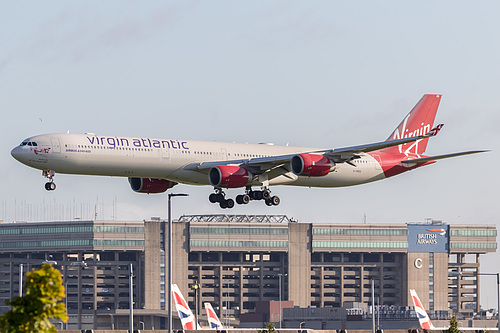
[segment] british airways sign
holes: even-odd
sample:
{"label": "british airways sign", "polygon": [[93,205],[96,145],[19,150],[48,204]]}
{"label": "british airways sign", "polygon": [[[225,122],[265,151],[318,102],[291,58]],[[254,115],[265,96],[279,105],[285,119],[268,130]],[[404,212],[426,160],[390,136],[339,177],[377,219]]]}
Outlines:
{"label": "british airways sign", "polygon": [[449,225],[414,224],[408,224],[408,252],[437,252],[448,253],[449,249]]}

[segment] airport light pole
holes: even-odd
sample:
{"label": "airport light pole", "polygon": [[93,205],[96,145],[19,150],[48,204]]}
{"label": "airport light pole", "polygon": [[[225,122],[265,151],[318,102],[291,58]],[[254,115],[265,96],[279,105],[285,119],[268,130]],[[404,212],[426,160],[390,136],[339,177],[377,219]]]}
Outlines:
{"label": "airport light pole", "polygon": [[279,326],[280,330],[282,327],[282,323],[281,310],[282,312],[281,303],[282,298],[281,291],[281,285],[282,273],[278,273],[279,281]]}
{"label": "airport light pole", "polygon": [[500,273],[481,273],[477,272],[477,275],[485,275],[496,276],[497,282],[497,323],[497,327],[500,331]]}
{"label": "airport light pole", "polygon": [[[195,296],[195,325],[199,324],[198,323],[197,316],[198,318],[198,300],[197,296],[199,287],[198,281],[194,281],[196,282],[190,287],[194,290]],[[198,327],[194,328],[197,329],[198,329]]]}
{"label": "airport light pole", "polygon": [[133,332],[133,325],[134,327],[133,318],[133,275],[133,266],[131,262],[130,264],[130,275],[129,279],[130,289],[130,316],[129,320],[130,332]]}
{"label": "airport light pole", "polygon": [[375,309],[374,296],[374,280],[372,277],[371,281],[371,285],[372,303],[372,333],[375,333],[375,314],[374,307]]}
{"label": "airport light pole", "polygon": [[20,264],[19,267],[19,297],[22,297],[23,295],[23,291],[22,286],[23,288],[23,264]]}
{"label": "airport light pole", "polygon": [[186,196],[190,194],[180,193],[169,193],[168,196],[168,299],[168,333],[172,333],[172,228],[171,207],[171,197]]}

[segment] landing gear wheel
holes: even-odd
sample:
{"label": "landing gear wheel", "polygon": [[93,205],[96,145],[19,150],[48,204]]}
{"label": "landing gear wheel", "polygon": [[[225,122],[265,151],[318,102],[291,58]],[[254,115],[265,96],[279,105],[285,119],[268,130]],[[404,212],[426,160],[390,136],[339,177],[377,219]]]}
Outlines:
{"label": "landing gear wheel", "polygon": [[280,204],[280,198],[277,196],[273,196],[270,200],[273,206],[274,205],[276,206]]}
{"label": "landing gear wheel", "polygon": [[263,192],[261,191],[254,191],[253,194],[253,199],[256,200],[262,200],[263,198]]}
{"label": "landing gear wheel", "polygon": [[239,204],[248,204],[250,201],[251,200],[249,195],[248,194],[245,194],[241,195],[237,195],[236,198],[236,203]]}
{"label": "landing gear wheel", "polygon": [[271,198],[271,194],[269,190],[266,189],[262,191],[261,190],[263,199],[268,200]]}
{"label": "landing gear wheel", "polygon": [[243,195],[237,195],[236,198],[236,203],[239,204],[243,204],[243,203],[242,199]]}
{"label": "landing gear wheel", "polygon": [[243,194],[241,198],[242,204],[248,204],[250,201],[250,196],[247,194]]}
{"label": "landing gear wheel", "polygon": [[216,193],[211,193],[209,196],[209,200],[211,203],[215,203],[218,202],[218,198]]}
{"label": "landing gear wheel", "polygon": [[45,189],[48,191],[52,191],[56,189],[56,185],[53,181],[54,175],[55,177],[55,172],[52,170],[42,170],[42,176],[48,179],[49,180],[45,185]]}
{"label": "landing gear wheel", "polygon": [[224,201],[220,201],[219,204],[220,208],[224,209],[228,208],[227,201],[223,200]]}
{"label": "landing gear wheel", "polygon": [[45,189],[48,191],[52,191],[56,189],[56,184],[53,182],[47,182],[45,185]]}
{"label": "landing gear wheel", "polygon": [[272,206],[273,204],[271,200],[269,199],[267,200],[265,200],[265,204],[268,206]]}
{"label": "landing gear wheel", "polygon": [[230,209],[234,207],[235,203],[233,199],[227,199],[226,202],[227,209],[228,208]]}

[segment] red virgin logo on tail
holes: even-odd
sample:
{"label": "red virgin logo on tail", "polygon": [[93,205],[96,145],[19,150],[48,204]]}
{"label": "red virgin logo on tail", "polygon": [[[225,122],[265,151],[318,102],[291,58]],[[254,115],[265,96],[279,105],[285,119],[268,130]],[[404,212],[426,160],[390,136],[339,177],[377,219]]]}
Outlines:
{"label": "red virgin logo on tail", "polygon": [[[395,130],[392,136],[392,140],[402,139],[417,136],[423,135],[427,133],[431,130],[431,125],[427,124],[421,123],[419,128],[412,130],[407,127],[408,120],[412,114],[409,114],[403,121],[401,125]],[[419,152],[418,145],[421,139],[414,142],[410,143],[408,148],[403,149],[403,145],[398,145],[399,152],[408,156],[411,154],[418,155],[416,156],[420,157]]]}

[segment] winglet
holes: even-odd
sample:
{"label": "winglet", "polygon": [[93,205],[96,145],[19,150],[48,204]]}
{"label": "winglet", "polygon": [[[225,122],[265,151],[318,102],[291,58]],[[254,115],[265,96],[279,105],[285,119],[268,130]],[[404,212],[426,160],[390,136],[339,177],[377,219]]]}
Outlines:
{"label": "winglet", "polygon": [[427,134],[425,135],[430,137],[432,136],[436,136],[440,130],[441,130],[444,125],[445,124],[440,124],[430,130]]}

